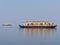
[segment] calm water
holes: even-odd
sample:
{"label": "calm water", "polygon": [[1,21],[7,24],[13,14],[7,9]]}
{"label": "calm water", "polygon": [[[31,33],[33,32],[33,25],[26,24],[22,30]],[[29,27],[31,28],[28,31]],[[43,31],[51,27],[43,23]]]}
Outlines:
{"label": "calm water", "polygon": [[22,29],[14,26],[10,27],[2,27],[1,25],[0,30],[0,45],[55,45],[60,44],[60,30],[58,29],[59,30],[55,29],[50,29],[42,28],[44,29],[40,28],[34,28],[36,29],[32,28],[26,28]]}
{"label": "calm water", "polygon": [[[59,28],[60,27],[59,19],[56,16],[54,18],[52,17],[52,20],[49,20],[49,16],[48,16],[48,19],[49,21],[52,21],[58,25],[56,29],[46,29],[46,28],[44,28],[42,29],[42,28],[24,28],[23,30],[22,28],[19,28],[18,24],[19,25],[19,23],[24,22],[24,21],[27,21],[27,19],[29,19],[29,18],[25,18],[25,20],[23,20],[23,18],[21,18],[22,20],[19,20],[20,19],[20,17],[17,18],[17,19],[14,18],[16,20],[12,20],[11,18],[9,19],[7,18],[7,19],[5,19],[5,21],[2,19],[1,20],[3,20],[3,21],[1,21],[1,23],[0,23],[0,45],[59,45],[60,44],[60,28]],[[2,24],[7,22],[12,23],[14,25],[10,27],[7,27],[7,26],[2,26]],[[38,18],[39,20],[41,20],[41,18]],[[34,19],[33,16],[32,19]],[[42,19],[43,20],[43,18]],[[47,17],[46,18],[47,18]],[[36,18],[35,19],[36,19]],[[9,20],[9,21],[8,20]],[[23,21],[22,20],[23,20]]]}
{"label": "calm water", "polygon": [[[59,7],[60,3],[60,0],[0,0],[0,45],[60,45],[60,5]],[[36,29],[32,28],[31,29],[29,28],[25,29],[27,28],[23,29],[21,27],[20,29],[18,25],[26,21],[30,21],[28,20],[44,20],[51,21],[58,25],[56,29],[48,29],[44,28],[46,29],[34,28]],[[13,25],[10,27],[3,26],[1,25],[6,23],[10,23]]]}

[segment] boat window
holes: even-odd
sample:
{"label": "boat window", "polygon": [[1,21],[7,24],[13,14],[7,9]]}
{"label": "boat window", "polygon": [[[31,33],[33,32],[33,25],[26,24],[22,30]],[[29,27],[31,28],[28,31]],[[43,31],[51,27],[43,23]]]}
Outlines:
{"label": "boat window", "polygon": [[46,22],[45,23],[46,25]]}
{"label": "boat window", "polygon": [[48,23],[49,25],[51,24],[49,23]]}
{"label": "boat window", "polygon": [[31,25],[34,25],[32,22]]}
{"label": "boat window", "polygon": [[29,24],[26,25],[29,26]]}
{"label": "boat window", "polygon": [[43,23],[40,23],[40,25],[43,25]]}

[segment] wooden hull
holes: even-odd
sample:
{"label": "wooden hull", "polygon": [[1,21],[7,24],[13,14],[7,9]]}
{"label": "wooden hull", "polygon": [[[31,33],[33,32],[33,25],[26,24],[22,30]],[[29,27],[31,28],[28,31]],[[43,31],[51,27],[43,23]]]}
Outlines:
{"label": "wooden hull", "polygon": [[50,26],[26,26],[18,25],[22,28],[54,28],[58,25]]}

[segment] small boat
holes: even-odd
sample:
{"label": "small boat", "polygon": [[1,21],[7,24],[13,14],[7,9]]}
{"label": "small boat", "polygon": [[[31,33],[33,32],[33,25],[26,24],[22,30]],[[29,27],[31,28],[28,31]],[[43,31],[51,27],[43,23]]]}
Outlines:
{"label": "small boat", "polygon": [[2,24],[2,26],[12,26],[12,24],[7,24],[9,23],[5,24]]}
{"label": "small boat", "polygon": [[21,25],[18,25],[22,28],[54,28],[58,26],[53,23],[54,22],[43,21],[28,21],[26,22]]}

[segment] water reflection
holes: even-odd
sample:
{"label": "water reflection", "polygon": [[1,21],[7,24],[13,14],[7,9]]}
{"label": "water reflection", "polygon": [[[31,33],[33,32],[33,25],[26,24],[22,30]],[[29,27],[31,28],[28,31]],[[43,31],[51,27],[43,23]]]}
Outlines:
{"label": "water reflection", "polygon": [[57,29],[55,28],[23,28],[23,30],[24,34],[28,35],[32,35],[30,36],[35,35],[39,35],[44,36],[54,34],[54,31],[55,33]]}

